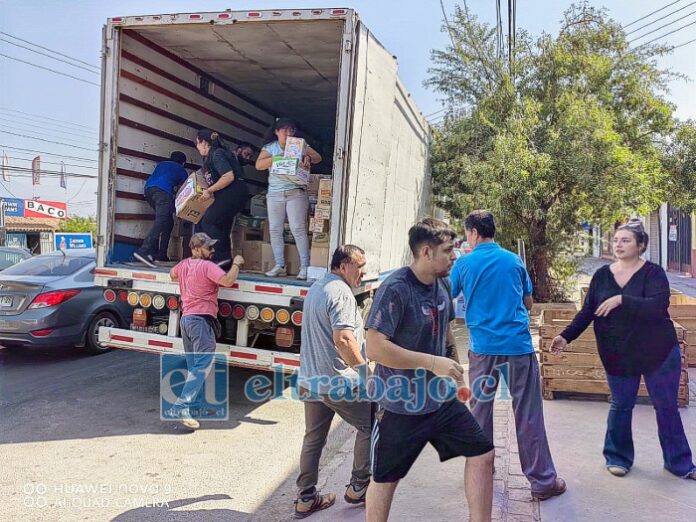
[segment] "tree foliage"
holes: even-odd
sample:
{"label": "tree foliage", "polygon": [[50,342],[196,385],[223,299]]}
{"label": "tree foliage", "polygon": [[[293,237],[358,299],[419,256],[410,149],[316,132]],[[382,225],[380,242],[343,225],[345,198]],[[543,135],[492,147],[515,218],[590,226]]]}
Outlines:
{"label": "tree foliage", "polygon": [[62,222],[60,228],[62,232],[74,232],[91,233],[94,240],[96,237],[96,231],[97,227],[96,218],[92,216],[86,217],[74,216],[70,216]]}
{"label": "tree foliage", "polygon": [[457,8],[449,25],[452,46],[432,53],[433,64],[427,84],[443,94],[450,110],[444,122],[436,131],[432,153],[434,189],[440,205],[458,219],[474,208],[487,208],[496,214],[501,242],[511,247],[517,238],[525,239],[530,274],[535,285],[535,295],[539,300],[559,299],[563,292],[561,275],[564,256],[580,222],[589,221],[607,224],[635,212],[648,212],[662,202],[669,177],[661,162],[663,150],[654,140],[673,130],[673,106],[665,99],[667,83],[675,74],[658,68],[655,59],[669,50],[658,46],[630,48],[622,28],[608,17],[605,11],[582,4],[567,9],[557,36],[545,34],[535,39],[523,31],[518,33],[512,61],[505,55],[497,56],[495,28],[478,21],[464,5]]}

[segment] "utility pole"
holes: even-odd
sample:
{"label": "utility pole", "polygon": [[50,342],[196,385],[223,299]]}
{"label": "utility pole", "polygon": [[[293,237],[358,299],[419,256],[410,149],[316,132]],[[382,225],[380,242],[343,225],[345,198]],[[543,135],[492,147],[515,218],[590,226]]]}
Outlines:
{"label": "utility pole", "polygon": [[0,199],[0,246],[6,246],[6,236],[7,234],[6,229],[5,216],[5,212],[7,204],[4,199]]}

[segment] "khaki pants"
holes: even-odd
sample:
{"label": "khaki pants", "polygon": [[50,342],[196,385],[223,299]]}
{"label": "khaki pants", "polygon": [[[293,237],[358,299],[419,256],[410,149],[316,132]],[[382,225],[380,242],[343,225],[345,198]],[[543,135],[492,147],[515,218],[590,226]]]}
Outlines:
{"label": "khaki pants", "polygon": [[334,415],[338,414],[342,419],[357,429],[354,450],[354,456],[351,483],[358,482],[367,482],[370,478],[370,454],[372,402],[361,402],[333,401],[326,396],[320,396],[320,400],[304,401],[305,419],[305,432],[300,460],[300,472],[296,482],[299,497],[315,495],[318,480],[319,464],[321,456]]}

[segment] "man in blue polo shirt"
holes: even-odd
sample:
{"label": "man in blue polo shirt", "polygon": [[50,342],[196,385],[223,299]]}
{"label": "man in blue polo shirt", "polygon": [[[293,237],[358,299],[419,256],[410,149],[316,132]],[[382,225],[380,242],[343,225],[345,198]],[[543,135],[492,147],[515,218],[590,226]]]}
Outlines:
{"label": "man in blue polo shirt", "polygon": [[151,266],[157,261],[168,261],[167,252],[172,229],[173,229],[174,201],[176,189],[186,181],[188,174],[184,167],[187,159],[185,153],[178,151],[173,151],[170,156],[170,160],[159,162],[144,185],[144,195],[146,200],[155,212],[154,223],[140,249],[134,254],[135,258]]}
{"label": "man in blue polo shirt", "polygon": [[511,393],[515,420],[521,467],[531,485],[534,499],[543,500],[562,494],[566,489],[565,481],[557,476],[547,440],[544,422],[539,368],[531,338],[528,311],[532,306],[532,284],[524,264],[519,256],[500,247],[494,240],[496,230],[493,215],[485,210],[475,210],[465,220],[466,238],[473,251],[457,260],[451,272],[452,297],[456,299],[462,291],[466,305],[466,321],[470,335],[469,366],[469,382],[472,389],[471,412],[488,437],[493,441],[493,410],[495,394],[502,374]]}

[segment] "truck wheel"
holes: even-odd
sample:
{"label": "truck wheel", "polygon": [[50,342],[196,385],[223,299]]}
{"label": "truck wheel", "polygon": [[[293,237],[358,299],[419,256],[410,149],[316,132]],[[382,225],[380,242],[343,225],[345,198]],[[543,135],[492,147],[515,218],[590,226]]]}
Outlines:
{"label": "truck wheel", "polygon": [[100,312],[90,321],[86,335],[87,337],[84,349],[87,353],[94,354],[104,353],[110,350],[110,348],[106,347],[98,342],[99,327],[118,327],[118,320],[111,312]]}

